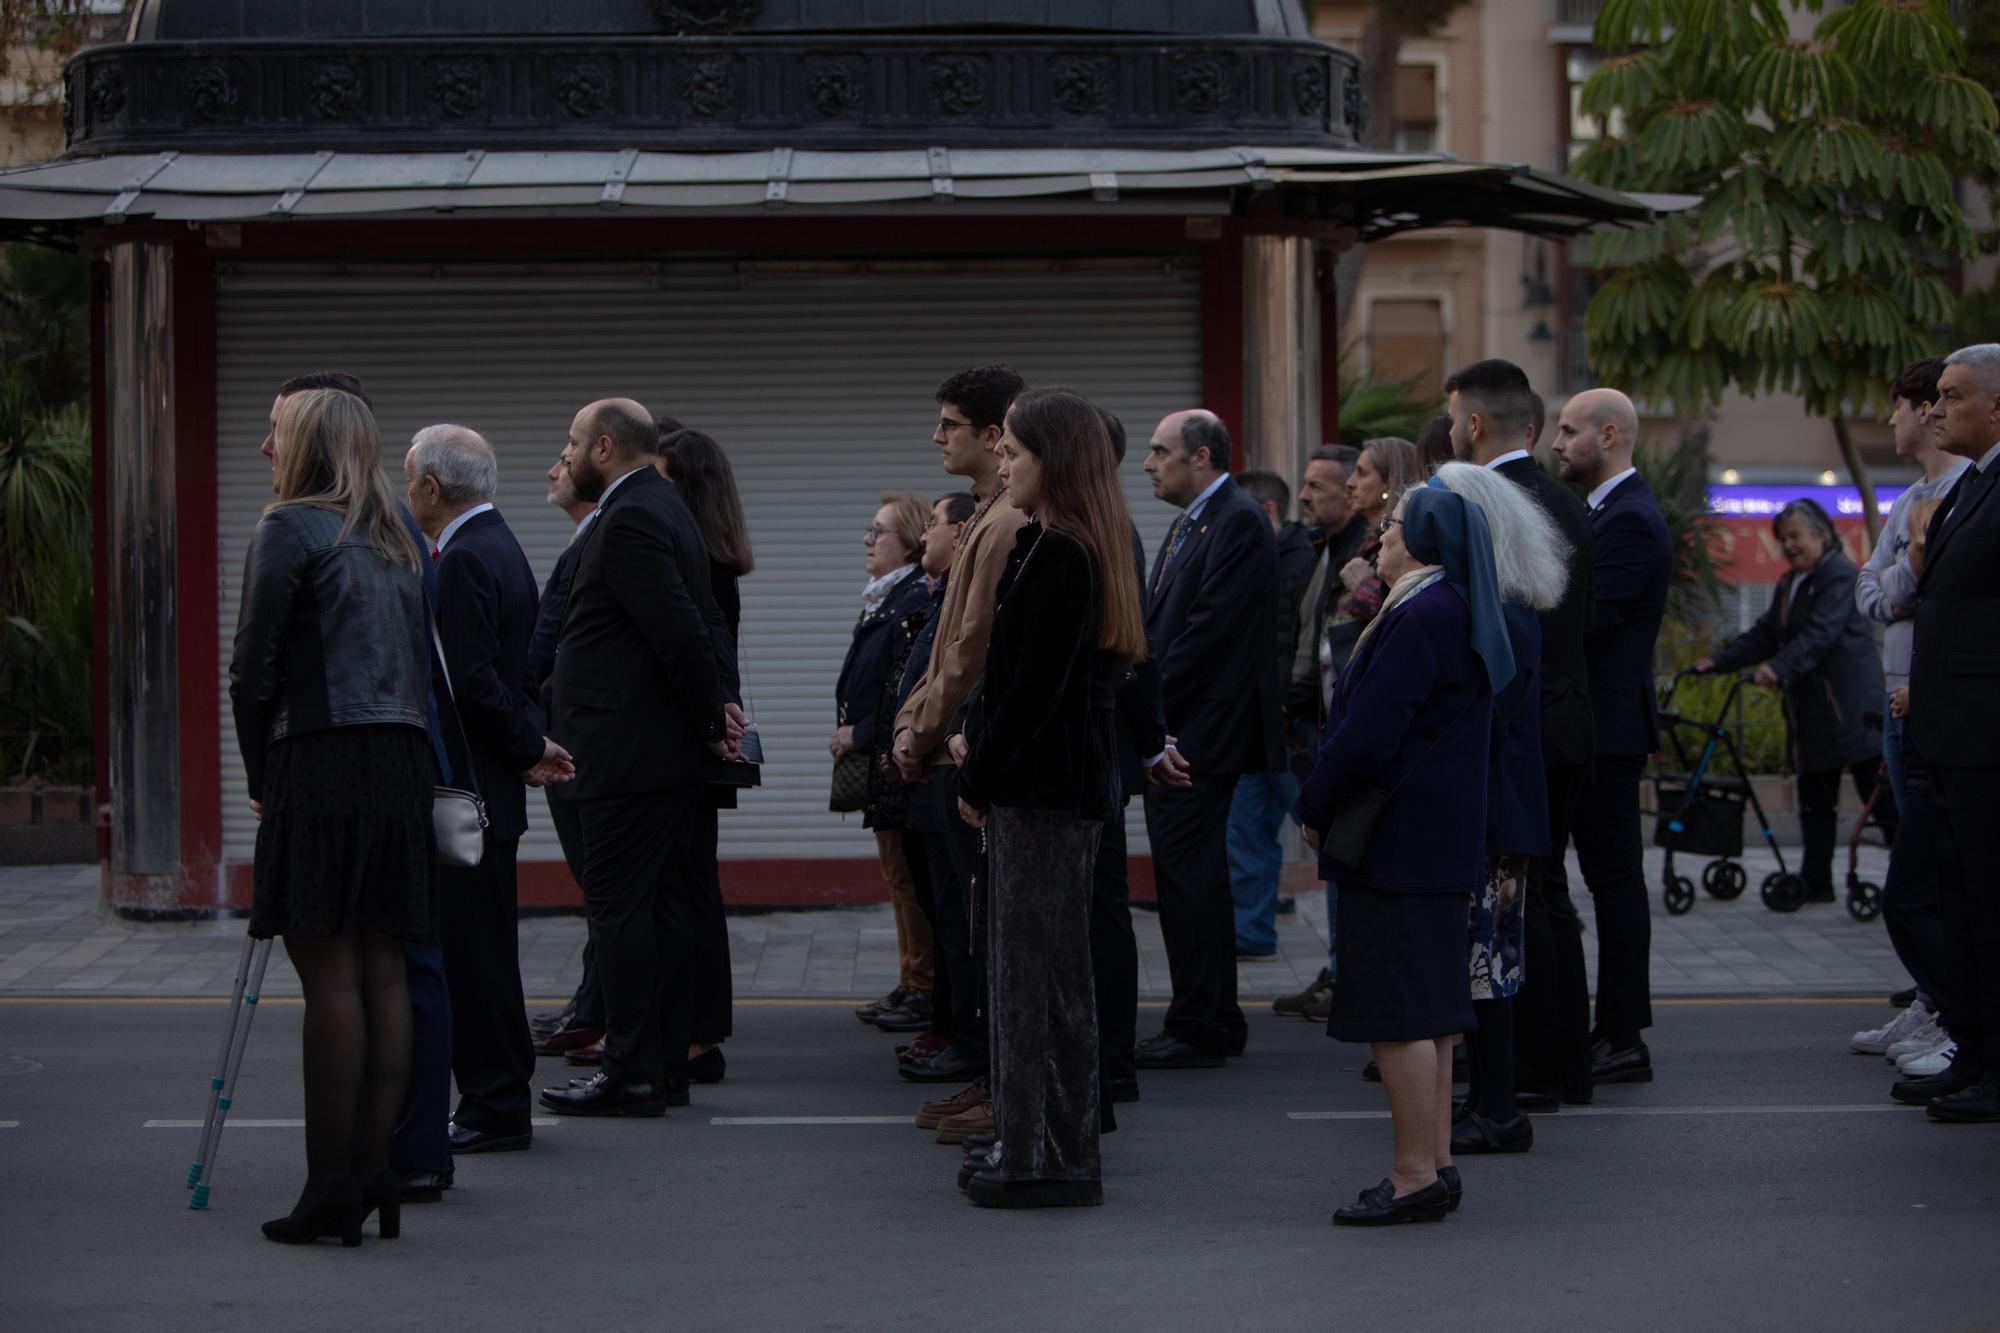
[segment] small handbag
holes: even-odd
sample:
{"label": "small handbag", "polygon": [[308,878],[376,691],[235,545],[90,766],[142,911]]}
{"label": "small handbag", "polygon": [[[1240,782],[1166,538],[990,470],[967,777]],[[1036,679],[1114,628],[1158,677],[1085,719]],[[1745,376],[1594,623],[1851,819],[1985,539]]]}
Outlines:
{"label": "small handbag", "polygon": [[[748,719],[739,744],[738,758],[720,761],[708,780],[708,785],[739,789],[761,787],[761,766],[764,761],[759,730],[754,718],[754,702],[745,683],[743,689]],[[740,679],[742,656],[740,642],[736,645]]]}
{"label": "small handbag", "polygon": [[851,813],[863,811],[867,801],[870,754],[859,750],[850,750],[837,759],[833,767],[829,808],[833,813]]}
{"label": "small handbag", "polygon": [[1337,807],[1321,837],[1321,855],[1337,867],[1350,871],[1358,869],[1372,840],[1373,832],[1388,801],[1422,764],[1441,741],[1456,725],[1470,706],[1469,700],[1394,785],[1385,790],[1379,786],[1362,791]]}
{"label": "small handbag", "polygon": [[472,760],[470,748],[457,707],[441,638],[433,618],[430,624],[432,642],[447,689],[447,702],[460,735],[472,790],[440,785],[435,787],[432,817],[439,865],[465,868],[477,867],[483,858],[485,832],[489,823],[484,803],[471,772]]}

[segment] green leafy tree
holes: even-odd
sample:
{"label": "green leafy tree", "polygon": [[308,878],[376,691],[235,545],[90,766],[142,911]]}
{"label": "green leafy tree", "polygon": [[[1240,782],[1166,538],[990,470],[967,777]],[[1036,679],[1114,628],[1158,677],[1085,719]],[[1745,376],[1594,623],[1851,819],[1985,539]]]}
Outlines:
{"label": "green leafy tree", "polygon": [[1848,428],[1848,414],[1886,407],[1886,387],[1900,366],[1930,352],[1955,310],[1942,270],[1975,250],[1975,237],[1954,193],[1954,179],[2000,171],[1994,98],[1964,71],[1966,52],[1945,0],[1857,0],[1826,13],[1808,37],[1795,36],[1793,20],[1821,12],[1824,0],[1607,0],[1596,23],[1595,42],[1613,55],[1585,83],[1582,108],[1616,131],[1584,152],[1574,167],[1584,178],[1616,188],[1697,196],[1701,202],[1639,230],[1601,233],[1590,241],[1593,261],[1614,269],[1585,312],[1592,362],[1600,377],[1689,418],[1706,414],[1727,390],[1797,393],[1810,413],[1827,419],[1862,496],[1872,536],[1878,524],[1870,480]]}

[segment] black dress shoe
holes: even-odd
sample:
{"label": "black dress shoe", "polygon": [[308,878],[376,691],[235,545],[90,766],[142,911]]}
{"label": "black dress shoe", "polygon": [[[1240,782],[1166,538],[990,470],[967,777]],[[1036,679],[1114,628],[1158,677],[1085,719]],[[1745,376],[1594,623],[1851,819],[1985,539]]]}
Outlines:
{"label": "black dress shoe", "polygon": [[[1439,1167],[1437,1171],[1438,1179],[1446,1185],[1449,1198],[1447,1212],[1457,1212],[1463,1197],[1462,1179],[1456,1164]],[[1371,1187],[1360,1192],[1357,1200],[1364,1204],[1368,1203],[1372,1195],[1378,1187]]]}
{"label": "black dress shoe", "polygon": [[[659,1099],[666,1108],[683,1108],[690,1105],[690,1083],[685,1080],[669,1080],[660,1085]],[[604,1076],[600,1073],[569,1080],[567,1087],[573,1090],[586,1088]]]}
{"label": "black dress shoe", "polygon": [[454,1156],[478,1153],[522,1151],[528,1149],[532,1142],[532,1131],[518,1134],[501,1134],[462,1127],[454,1122],[449,1127],[448,1137],[449,1149]]}
{"label": "black dress shoe", "polygon": [[1560,1112],[1561,1102],[1556,1094],[1547,1092],[1518,1091],[1516,1097],[1517,1108],[1526,1114],[1548,1114]]}
{"label": "black dress shoe", "polygon": [[990,1208],[1021,1208],[1099,1206],[1103,1201],[1101,1181],[1026,1180],[1014,1181],[1002,1179],[995,1170],[976,1171],[968,1180],[967,1193],[975,1205]]}
{"label": "black dress shoe", "polygon": [[718,1084],[724,1081],[726,1070],[726,1060],[720,1046],[713,1046],[701,1055],[687,1060],[687,1076],[691,1082],[701,1084]]}
{"label": "black dress shoe", "polygon": [[957,1177],[958,1188],[962,1191],[967,1191],[974,1176],[983,1171],[997,1170],[998,1162],[994,1159],[992,1147],[988,1147],[973,1151],[968,1151],[963,1158]]}
{"label": "black dress shoe", "polygon": [[1378,1062],[1371,1059],[1361,1069],[1361,1078],[1365,1081],[1380,1083],[1382,1079]]}
{"label": "black dress shoe", "polygon": [[2000,1079],[1990,1074],[1978,1082],[1952,1093],[1936,1098],[1929,1103],[1926,1114],[1933,1120],[1960,1123],[1987,1123],[2000,1122]]}
{"label": "black dress shoe", "polygon": [[1593,1049],[1592,1082],[1598,1085],[1621,1083],[1650,1082],[1654,1078],[1649,1051],[1644,1042],[1640,1041],[1624,1049],[1612,1051],[1605,1043]]}
{"label": "black dress shoe", "polygon": [[1226,1060],[1223,1054],[1204,1050],[1172,1036],[1161,1034],[1161,1036],[1139,1046],[1135,1051],[1135,1065],[1141,1069],[1156,1069],[1216,1068],[1224,1066]]}
{"label": "black dress shoe", "polygon": [[625,1084],[612,1082],[608,1076],[600,1072],[581,1087],[545,1088],[540,1093],[540,1103],[557,1114],[581,1116],[616,1117],[658,1117],[664,1114],[666,1103],[662,1088],[649,1084]]}
{"label": "black dress shoe", "polygon": [[1956,1062],[1936,1075],[1898,1080],[1891,1087],[1891,1098],[1897,1102],[1913,1105],[1927,1105],[1935,1098],[1950,1096],[1973,1086],[1980,1081],[1980,1077],[1966,1062]]}
{"label": "black dress shoe", "polygon": [[996,1134],[986,1133],[968,1135],[963,1141],[963,1146],[967,1155],[986,1152],[992,1149],[998,1142]]}
{"label": "black dress shoe", "polygon": [[1526,1114],[1518,1114],[1508,1121],[1498,1122],[1474,1110],[1469,1110],[1463,1119],[1454,1121],[1450,1133],[1451,1151],[1454,1156],[1490,1153],[1516,1153],[1530,1151],[1533,1145],[1533,1127]]}
{"label": "black dress shoe", "polygon": [[1392,1182],[1386,1178],[1371,1190],[1363,1192],[1357,1204],[1334,1212],[1332,1221],[1337,1226],[1382,1226],[1410,1222],[1442,1222],[1451,1205],[1450,1188],[1442,1178],[1407,1195],[1396,1196]]}
{"label": "black dress shoe", "polygon": [[1231,1032],[1228,1038],[1226,1046],[1226,1054],[1231,1057],[1237,1057],[1243,1055],[1247,1047],[1248,1032],[1247,1027]]}
{"label": "black dress shoe", "polygon": [[966,1082],[985,1073],[980,1065],[952,1046],[928,1060],[912,1061],[899,1065],[898,1073],[904,1080],[919,1083]]}
{"label": "black dress shoe", "polygon": [[538,1014],[531,1018],[529,1025],[532,1038],[538,1038],[548,1036],[568,1023],[576,1011],[576,1006],[572,1003],[557,1011]]}
{"label": "black dress shoe", "polygon": [[1107,1080],[1104,1088],[1104,1092],[1109,1101],[1115,1104],[1132,1103],[1140,1100],[1140,1089],[1137,1077],[1119,1077]]}
{"label": "black dress shoe", "polygon": [[1888,1002],[1891,1007],[1899,1009],[1906,1009],[1916,1000],[1916,988],[1912,987],[1893,993],[1889,998]]}
{"label": "black dress shoe", "polygon": [[401,1197],[403,1202],[414,1203],[432,1203],[441,1201],[443,1193],[453,1187],[454,1174],[452,1170],[438,1171],[420,1171],[400,1173]]}

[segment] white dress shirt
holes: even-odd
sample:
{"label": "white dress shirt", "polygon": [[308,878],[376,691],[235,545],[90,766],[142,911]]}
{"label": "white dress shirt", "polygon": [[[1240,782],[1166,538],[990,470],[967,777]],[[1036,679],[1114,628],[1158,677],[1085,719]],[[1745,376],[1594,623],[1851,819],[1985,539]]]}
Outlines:
{"label": "white dress shirt", "polygon": [[1530,451],[1526,449],[1517,449],[1501,455],[1489,461],[1485,466],[1495,470],[1514,461],[1531,457]]}
{"label": "white dress shirt", "polygon": [[1587,500],[1588,507],[1593,511],[1600,507],[1610,493],[1629,477],[1636,474],[1636,468],[1628,467],[1602,483],[1588,493]]}

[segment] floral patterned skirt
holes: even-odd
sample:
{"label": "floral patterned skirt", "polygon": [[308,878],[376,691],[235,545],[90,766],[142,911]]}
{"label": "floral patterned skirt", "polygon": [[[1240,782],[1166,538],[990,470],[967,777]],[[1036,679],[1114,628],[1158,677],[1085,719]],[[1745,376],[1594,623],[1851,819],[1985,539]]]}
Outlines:
{"label": "floral patterned skirt", "polygon": [[1471,994],[1474,1000],[1491,1000],[1511,997],[1518,991],[1522,977],[1524,938],[1524,886],[1516,883],[1511,901],[1502,906],[1505,877],[1497,865],[1480,889],[1472,895],[1469,921]]}

